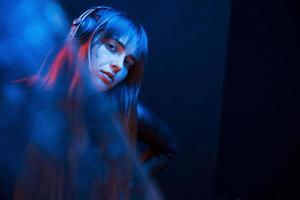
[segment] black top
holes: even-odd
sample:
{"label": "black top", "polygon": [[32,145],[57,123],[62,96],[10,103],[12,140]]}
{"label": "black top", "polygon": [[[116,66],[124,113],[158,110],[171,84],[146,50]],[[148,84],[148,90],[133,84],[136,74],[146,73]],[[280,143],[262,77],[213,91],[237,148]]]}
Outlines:
{"label": "black top", "polygon": [[168,165],[174,158],[176,154],[177,150],[177,142],[175,136],[169,127],[161,120],[146,106],[139,101],[137,109],[138,117],[138,142],[139,140],[138,146],[146,169],[149,173],[153,175]]}

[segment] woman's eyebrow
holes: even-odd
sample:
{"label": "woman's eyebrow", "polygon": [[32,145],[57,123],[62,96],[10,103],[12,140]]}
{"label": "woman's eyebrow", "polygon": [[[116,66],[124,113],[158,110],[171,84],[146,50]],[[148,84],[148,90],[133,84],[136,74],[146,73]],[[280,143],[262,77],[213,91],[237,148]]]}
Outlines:
{"label": "woman's eyebrow", "polygon": [[[120,46],[123,52],[124,49],[125,51],[125,46],[122,42],[117,39],[112,39],[116,41],[119,46],[120,44]],[[133,59],[134,63],[136,60],[135,56],[131,55],[129,56]]]}
{"label": "woman's eyebrow", "polygon": [[116,39],[115,40],[116,42],[124,48],[125,46],[122,42]]}
{"label": "woman's eyebrow", "polygon": [[118,46],[119,44],[123,51],[125,49],[125,45],[120,41],[116,39],[113,39],[117,42]]}

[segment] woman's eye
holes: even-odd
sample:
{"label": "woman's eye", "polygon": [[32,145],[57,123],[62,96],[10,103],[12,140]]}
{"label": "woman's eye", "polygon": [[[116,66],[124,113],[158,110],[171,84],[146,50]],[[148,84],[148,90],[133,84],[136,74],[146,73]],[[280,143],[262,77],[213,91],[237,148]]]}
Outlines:
{"label": "woman's eye", "polygon": [[114,44],[108,43],[104,45],[106,46],[105,47],[111,52],[117,52],[117,48]]}

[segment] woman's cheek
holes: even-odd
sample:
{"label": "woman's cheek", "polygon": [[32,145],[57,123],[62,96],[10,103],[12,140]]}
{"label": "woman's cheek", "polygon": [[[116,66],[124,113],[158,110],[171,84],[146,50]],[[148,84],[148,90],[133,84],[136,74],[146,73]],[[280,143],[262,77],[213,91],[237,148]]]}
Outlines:
{"label": "woman's cheek", "polygon": [[123,72],[122,72],[121,76],[119,80],[119,82],[123,81],[126,77],[128,73],[127,70]]}

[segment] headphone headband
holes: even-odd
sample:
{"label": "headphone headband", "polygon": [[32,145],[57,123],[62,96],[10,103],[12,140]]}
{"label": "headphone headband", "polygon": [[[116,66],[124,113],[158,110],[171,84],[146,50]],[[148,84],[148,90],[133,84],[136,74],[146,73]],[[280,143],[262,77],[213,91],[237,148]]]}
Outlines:
{"label": "headphone headband", "polygon": [[93,31],[95,27],[96,21],[94,18],[90,17],[90,15],[98,11],[103,9],[108,10],[113,10],[113,8],[105,6],[95,6],[97,7],[93,7],[87,10],[77,18],[74,20],[73,20],[71,29],[69,33],[68,39],[71,40],[76,39],[82,42],[84,42],[87,38],[88,35]]}

